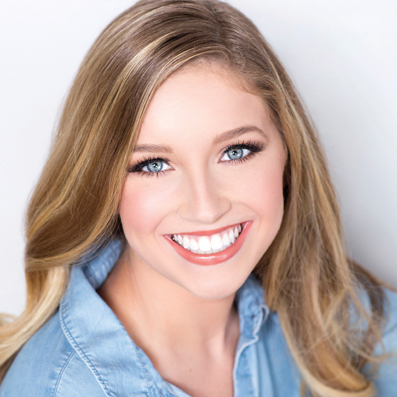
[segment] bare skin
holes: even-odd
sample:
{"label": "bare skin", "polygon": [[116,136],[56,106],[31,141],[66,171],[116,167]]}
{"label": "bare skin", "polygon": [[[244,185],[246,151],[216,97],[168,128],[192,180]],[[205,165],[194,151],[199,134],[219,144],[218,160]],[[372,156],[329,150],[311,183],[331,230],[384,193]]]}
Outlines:
{"label": "bare skin", "polygon": [[[284,145],[262,98],[245,90],[235,76],[220,66],[208,64],[188,67],[168,78],[157,91],[148,107],[130,163],[119,206],[119,213],[126,241],[125,249],[120,259],[98,292],[120,320],[132,339],[147,355],[161,376],[193,397],[233,397],[233,370],[239,334],[239,319],[234,303],[236,291],[241,287],[273,240],[279,229],[284,211],[283,186],[283,173],[286,157]],[[251,224],[238,251],[220,263],[205,266],[193,263],[177,252],[166,238],[172,234],[204,233],[209,236],[213,231],[243,223]],[[230,153],[240,153],[240,160],[234,160]],[[148,166],[149,162],[155,164],[155,171]]]}
{"label": "bare skin", "polygon": [[[155,297],[157,291],[150,291],[149,296],[154,297],[142,305],[137,303],[148,291],[141,291],[140,283],[136,283],[136,277],[132,277],[127,259],[122,257],[98,292],[114,312],[121,322],[132,339],[147,355],[163,379],[173,384],[193,397],[233,397],[233,379],[232,375],[236,348],[239,336],[239,318],[231,297],[223,302],[218,302],[214,305],[202,304],[195,304],[192,311],[192,303],[188,296],[184,302],[174,302],[177,297],[169,296],[166,300],[162,296],[162,305],[157,305],[158,301]],[[178,314],[170,317],[167,313],[171,313],[178,307]],[[150,305],[152,310],[148,309]]]}

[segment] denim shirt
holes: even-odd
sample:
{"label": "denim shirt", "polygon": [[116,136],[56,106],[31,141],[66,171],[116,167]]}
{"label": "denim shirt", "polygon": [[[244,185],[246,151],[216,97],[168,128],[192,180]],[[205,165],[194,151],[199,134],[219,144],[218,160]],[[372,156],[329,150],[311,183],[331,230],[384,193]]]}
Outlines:
{"label": "denim shirt", "polygon": [[[61,301],[59,309],[45,325],[23,346],[10,367],[0,388],[0,397],[30,396],[35,397],[115,397],[190,397],[184,391],[162,379],[145,353],[133,342],[116,316],[96,292],[116,262],[122,250],[121,241],[113,240],[95,257],[73,267],[68,287]],[[270,312],[264,301],[264,291],[255,277],[251,275],[236,293],[236,301],[240,324],[240,335],[236,351],[233,373],[234,397],[300,397],[300,374],[288,350],[276,312]],[[381,365],[377,386],[379,396],[386,397],[397,396],[397,367],[390,363]],[[392,317],[384,337],[386,351],[397,350],[397,295],[387,292],[390,300]]]}

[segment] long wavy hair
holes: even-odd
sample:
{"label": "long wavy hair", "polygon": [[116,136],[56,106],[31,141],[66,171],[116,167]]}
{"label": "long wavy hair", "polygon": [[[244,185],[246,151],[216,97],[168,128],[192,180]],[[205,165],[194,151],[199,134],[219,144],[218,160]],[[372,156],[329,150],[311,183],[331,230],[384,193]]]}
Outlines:
{"label": "long wavy hair", "polygon": [[[203,59],[220,63],[238,76],[267,103],[272,117],[288,149],[288,158],[284,173],[285,211],[281,227],[275,239],[254,270],[265,290],[265,299],[271,310],[277,311],[287,343],[302,376],[301,395],[336,397],[374,397],[373,383],[361,373],[365,364],[375,367],[379,360],[373,353],[375,345],[381,342],[381,327],[384,316],[382,283],[346,257],[337,201],[318,139],[291,81],[274,52],[251,21],[230,5],[216,0],[141,0],[110,23],[93,45],[83,62],[68,95],[49,157],[29,203],[26,225],[26,261],[27,305],[21,316],[11,321],[3,315],[0,330],[0,363],[3,376],[12,360],[24,343],[44,324],[57,309],[68,282],[70,267],[91,247],[99,245],[111,236],[120,234],[118,206],[129,160],[147,107],[156,90],[167,77],[185,65]],[[371,303],[366,310],[361,303],[360,294],[365,291]],[[352,314],[361,321],[352,323]]]}

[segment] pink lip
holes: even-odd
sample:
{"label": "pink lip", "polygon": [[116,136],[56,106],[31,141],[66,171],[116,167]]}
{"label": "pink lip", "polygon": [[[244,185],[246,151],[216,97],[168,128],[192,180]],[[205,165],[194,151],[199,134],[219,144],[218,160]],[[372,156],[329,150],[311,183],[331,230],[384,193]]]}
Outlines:
{"label": "pink lip", "polygon": [[[200,265],[215,265],[226,261],[234,256],[238,252],[245,240],[245,238],[253,222],[250,221],[242,223],[243,229],[236,242],[232,245],[226,249],[220,252],[216,253],[203,255],[204,254],[196,254],[192,252],[185,249],[181,246],[172,240],[170,235],[166,235],[164,236],[174,249],[180,255],[189,262]],[[192,235],[207,235],[213,234],[231,227],[230,225],[225,228],[217,229],[216,231],[208,232],[186,233]]]}

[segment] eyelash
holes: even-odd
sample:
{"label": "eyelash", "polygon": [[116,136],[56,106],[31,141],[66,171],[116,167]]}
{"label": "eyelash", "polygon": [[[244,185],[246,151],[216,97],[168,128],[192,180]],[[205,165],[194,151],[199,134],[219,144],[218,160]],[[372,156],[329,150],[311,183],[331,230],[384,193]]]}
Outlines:
{"label": "eyelash", "polygon": [[222,153],[222,157],[229,151],[235,149],[247,149],[251,152],[245,156],[238,159],[226,161],[222,161],[225,163],[235,164],[237,163],[246,161],[253,157],[255,154],[260,152],[264,150],[264,144],[257,142],[251,141],[248,141],[244,142],[238,142],[225,148]]}
{"label": "eyelash", "polygon": [[165,164],[169,165],[169,160],[161,158],[155,157],[149,157],[134,165],[128,167],[127,172],[131,173],[135,173],[141,176],[146,176],[150,177],[154,176],[158,177],[163,174],[167,171],[152,172],[142,171],[143,168],[149,164],[156,161],[160,161],[165,163]]}
{"label": "eyelash", "polygon": [[[225,148],[222,152],[222,157],[229,151],[235,149],[246,149],[250,151],[247,155],[238,159],[226,161],[222,161],[222,163],[228,163],[235,164],[246,161],[253,157],[257,153],[263,151],[265,147],[262,143],[251,141],[247,141],[245,142],[238,142]],[[142,171],[143,168],[152,162],[156,161],[163,162],[169,166],[169,160],[163,158],[155,157],[149,157],[136,164],[129,166],[127,170],[130,173],[135,173],[141,176],[145,176],[150,177],[154,176],[158,177],[164,174],[168,170],[156,172],[152,172]]]}

